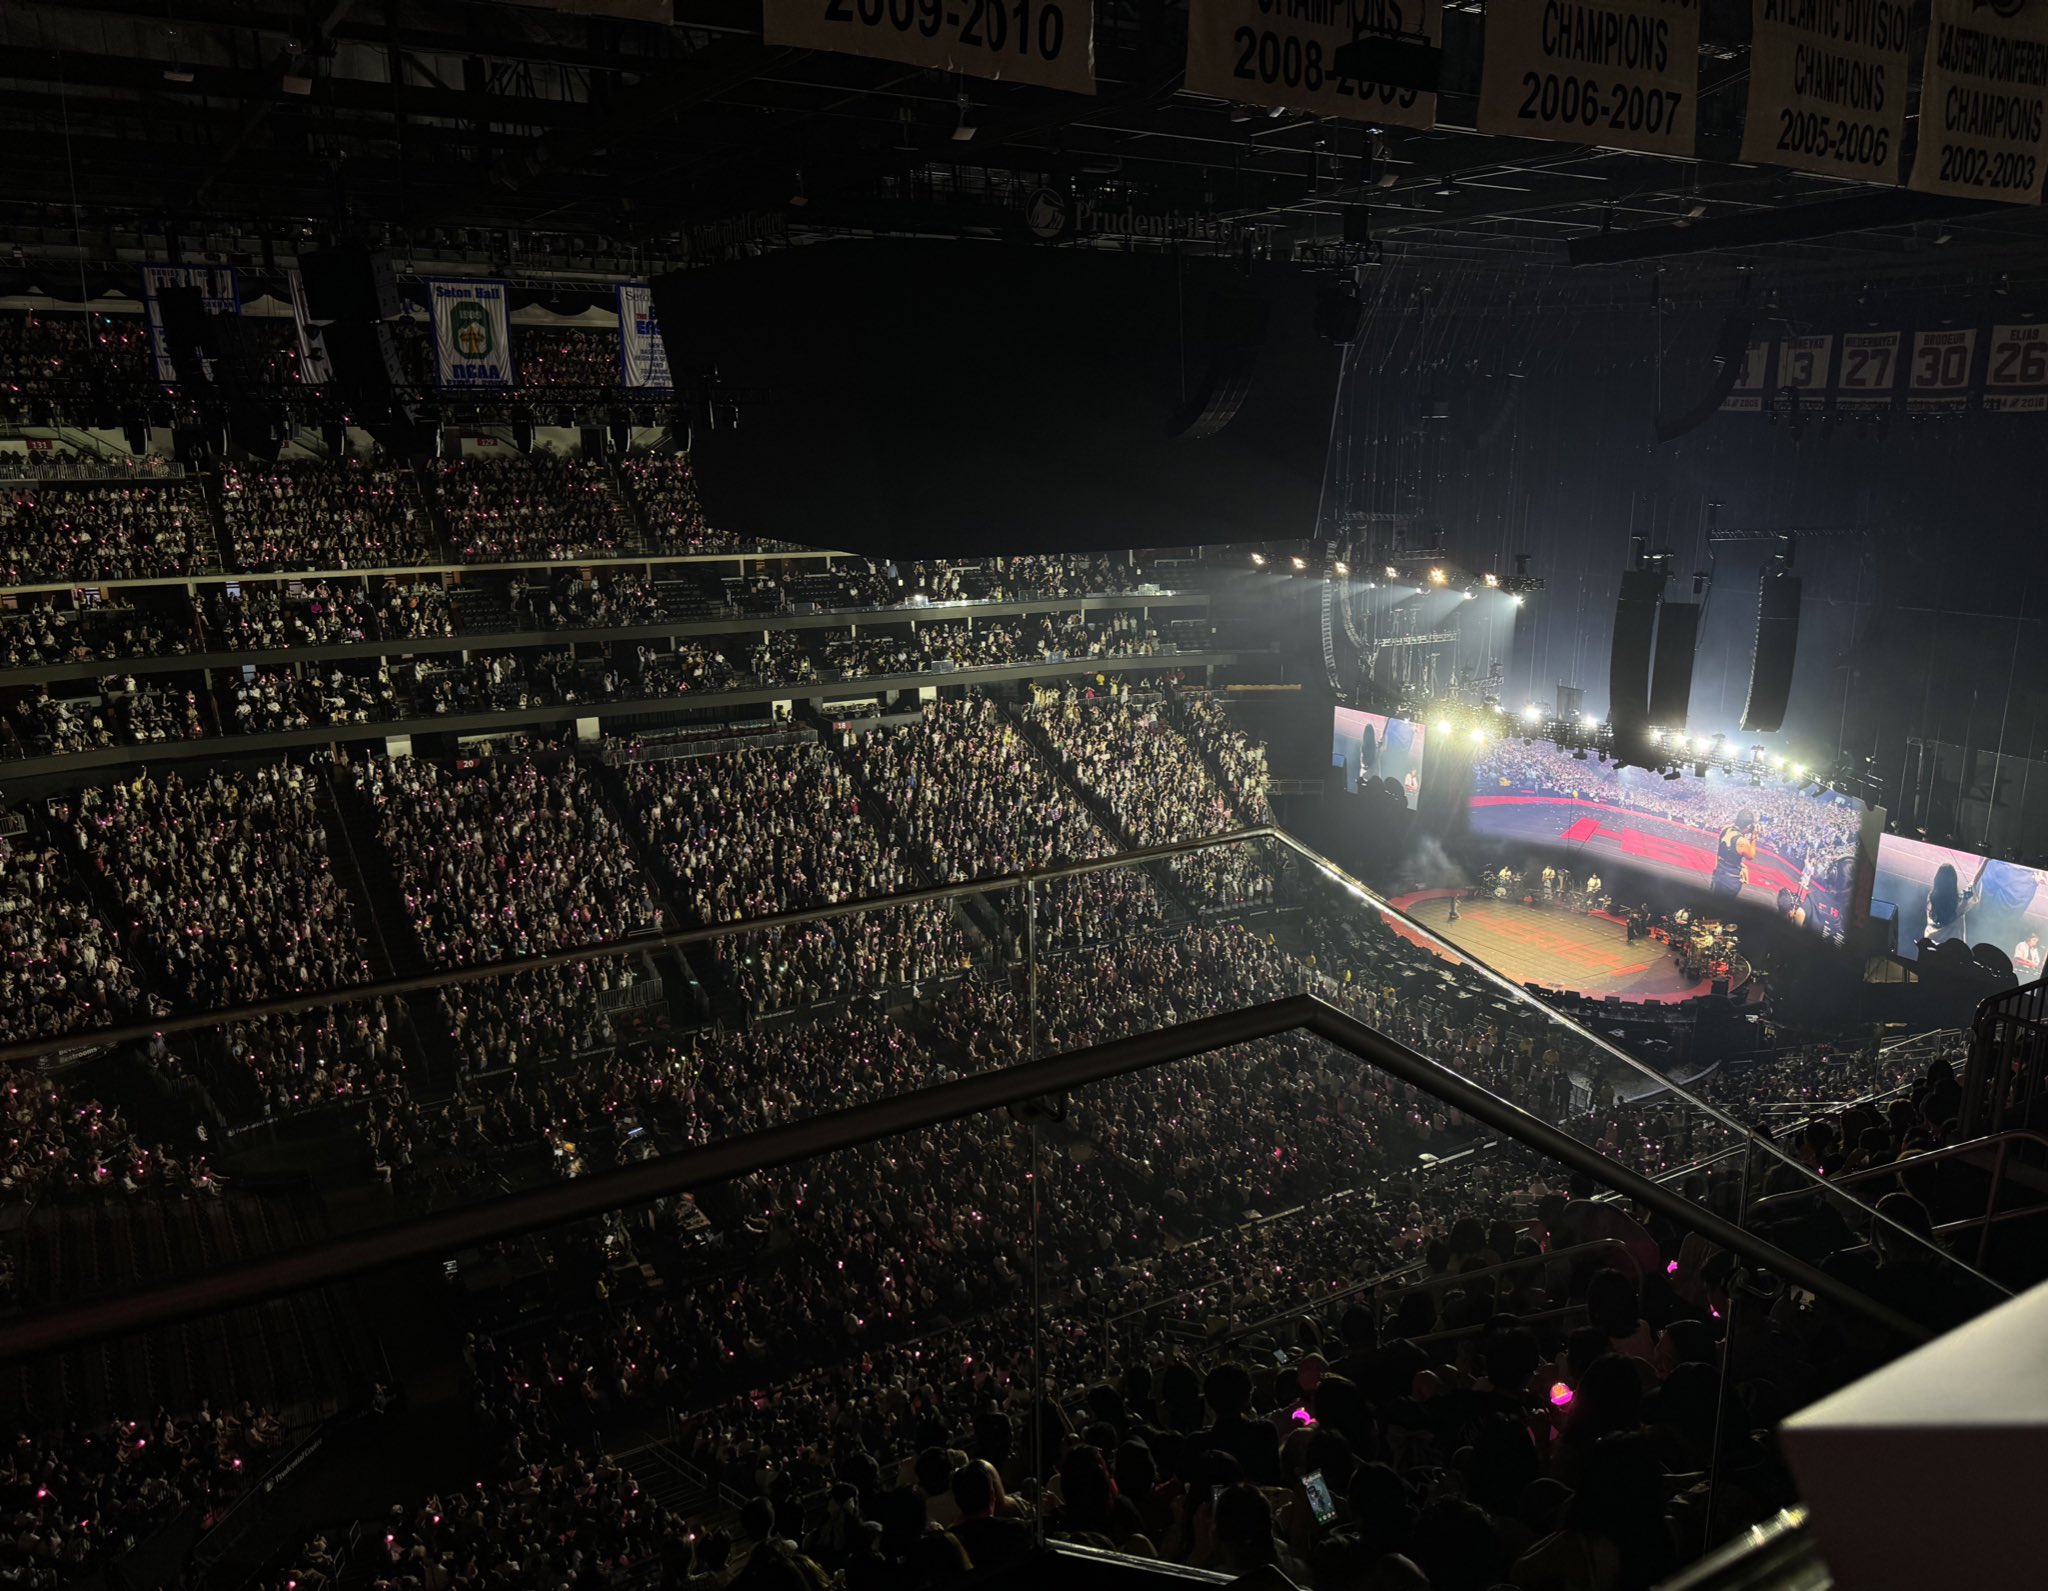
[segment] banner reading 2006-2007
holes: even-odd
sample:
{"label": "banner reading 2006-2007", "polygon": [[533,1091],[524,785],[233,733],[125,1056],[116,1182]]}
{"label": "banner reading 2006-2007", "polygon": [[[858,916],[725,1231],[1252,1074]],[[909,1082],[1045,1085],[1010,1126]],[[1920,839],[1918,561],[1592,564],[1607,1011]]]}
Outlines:
{"label": "banner reading 2006-2007", "polygon": [[1477,120],[1482,133],[1563,141],[1690,157],[1694,151],[1699,50],[1698,0],[1513,0],[1486,7],[1482,85]]}
{"label": "banner reading 2006-2007", "polygon": [[510,346],[507,289],[504,281],[434,279],[429,281],[437,383],[445,387],[508,387],[514,384],[515,370]]}
{"label": "banner reading 2006-2007", "polygon": [[763,0],[764,42],[873,57],[977,77],[1026,83],[1087,94],[1095,93],[1093,50],[1093,0]]}
{"label": "banner reading 2006-2007", "polygon": [[1442,0],[1190,0],[1186,89],[1247,105],[1283,107],[1353,120],[1425,129],[1435,126],[1437,97],[1434,93],[1341,77],[1334,69],[1334,51],[1358,38],[1379,35],[1442,42]]}

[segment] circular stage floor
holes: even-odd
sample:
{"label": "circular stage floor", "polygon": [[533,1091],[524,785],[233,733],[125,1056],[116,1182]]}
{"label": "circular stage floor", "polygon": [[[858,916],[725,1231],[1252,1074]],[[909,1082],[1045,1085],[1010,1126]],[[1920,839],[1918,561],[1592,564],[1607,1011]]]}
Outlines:
{"label": "circular stage floor", "polygon": [[1450,899],[1447,894],[1429,893],[1394,899],[1397,908],[1513,981],[1637,1003],[1665,1003],[1687,1000],[1710,992],[1710,980],[1687,980],[1668,946],[1646,937],[1630,945],[1622,922],[1569,909],[1487,899],[1459,901],[1459,921],[1448,922]]}

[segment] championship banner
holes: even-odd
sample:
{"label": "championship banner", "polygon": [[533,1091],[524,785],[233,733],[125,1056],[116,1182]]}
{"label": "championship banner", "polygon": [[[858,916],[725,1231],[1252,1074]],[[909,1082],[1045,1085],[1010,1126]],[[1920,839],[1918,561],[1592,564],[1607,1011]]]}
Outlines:
{"label": "championship banner", "polygon": [[1253,106],[1282,107],[1370,123],[1428,129],[1435,126],[1437,97],[1434,93],[1367,82],[1335,74],[1332,63],[1337,48],[1373,34],[1404,36],[1442,45],[1442,0],[1310,0],[1284,5],[1272,0],[1190,0],[1186,89]]}
{"label": "championship banner", "polygon": [[324,386],[333,380],[332,364],[326,347],[323,329],[314,322],[310,314],[301,272],[295,267],[286,271],[301,359],[301,381],[308,386]]}
{"label": "championship banner", "polygon": [[1988,412],[2048,412],[2048,323],[2016,323],[1990,327],[1982,408]]}
{"label": "championship banner", "polygon": [[1764,399],[1769,383],[1773,344],[1768,340],[1753,339],[1748,344],[1742,367],[1720,406],[1722,412],[1759,413],[1764,406]]}
{"label": "championship banner", "polygon": [[1786,337],[1779,347],[1777,390],[1794,394],[1801,411],[1813,412],[1824,408],[1831,382],[1833,335]]}
{"label": "championship banner", "polygon": [[234,267],[145,264],[141,267],[146,318],[157,379],[170,384],[178,379],[165,340],[159,293],[165,287],[193,287],[199,290],[205,315],[237,315],[240,311],[238,275]]}
{"label": "championship banner", "polygon": [[1975,327],[1915,333],[1912,357],[1908,365],[1907,407],[1910,412],[1955,412],[1969,407],[1972,367],[1977,331]]}
{"label": "championship banner", "polygon": [[1698,0],[1576,0],[1572,3],[1519,1],[1486,8],[1482,83],[1477,120],[1481,133],[1544,139],[1688,157],[1694,155],[1699,45]]}
{"label": "championship banner", "polygon": [[1898,376],[1901,335],[1900,331],[1847,333],[1842,336],[1840,365],[1835,384],[1835,408],[1838,413],[1872,413],[1891,409]]}
{"label": "championship banner", "polygon": [[2040,204],[2048,165],[2048,5],[1999,0],[1933,0],[1920,101],[1918,147],[1908,187],[1921,192],[2020,204]]}
{"label": "championship banner", "polygon": [[620,284],[617,289],[622,385],[629,388],[672,391],[672,382],[667,353],[652,304],[651,288],[643,284]]}
{"label": "championship banner", "polygon": [[1753,35],[1749,61],[1749,90],[1741,158],[1746,161],[1895,186],[1902,180],[1902,147],[1908,83],[1909,0],[1863,0],[1855,5],[1832,0],[1753,0]]}
{"label": "championship banner", "polygon": [[1093,0],[763,0],[763,35],[765,44],[847,53],[988,79],[1026,83],[1090,95],[1095,92],[1093,48]]}
{"label": "championship banner", "polygon": [[428,281],[437,384],[446,387],[508,387],[514,385],[514,369],[510,345],[507,288],[504,281],[432,279]]}

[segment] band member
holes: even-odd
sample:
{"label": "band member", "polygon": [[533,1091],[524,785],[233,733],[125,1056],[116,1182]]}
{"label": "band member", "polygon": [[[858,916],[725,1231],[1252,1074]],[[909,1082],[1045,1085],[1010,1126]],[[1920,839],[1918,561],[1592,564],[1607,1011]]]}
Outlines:
{"label": "band member", "polygon": [[1737,813],[1732,824],[1722,830],[1718,842],[1716,863],[1711,882],[1711,889],[1714,894],[1738,896],[1748,879],[1748,861],[1756,857],[1758,850],[1754,837],[1756,818],[1752,811],[1746,809]]}
{"label": "band member", "polygon": [[2012,961],[2016,971],[2025,974],[2038,974],[2042,967],[2041,939],[2038,932],[2031,932],[2012,948]]}
{"label": "band member", "polygon": [[1937,869],[1929,890],[1924,939],[1928,942],[1938,944],[1951,938],[1968,939],[1967,913],[1976,904],[1977,890],[1960,888],[1959,876],[1953,864],[1943,862]]}

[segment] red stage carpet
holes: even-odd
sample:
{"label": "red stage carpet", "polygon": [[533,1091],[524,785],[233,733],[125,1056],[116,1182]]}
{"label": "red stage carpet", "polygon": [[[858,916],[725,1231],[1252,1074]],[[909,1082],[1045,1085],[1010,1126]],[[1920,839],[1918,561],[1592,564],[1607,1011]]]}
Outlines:
{"label": "red stage carpet", "polygon": [[1687,981],[1668,947],[1647,938],[1630,945],[1620,921],[1567,909],[1485,899],[1460,901],[1458,922],[1448,922],[1449,894],[1432,891],[1394,898],[1393,905],[1513,981],[1640,1003],[1671,1003],[1709,993],[1710,981]]}

